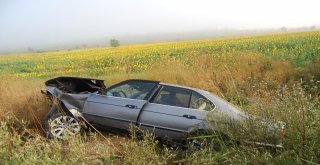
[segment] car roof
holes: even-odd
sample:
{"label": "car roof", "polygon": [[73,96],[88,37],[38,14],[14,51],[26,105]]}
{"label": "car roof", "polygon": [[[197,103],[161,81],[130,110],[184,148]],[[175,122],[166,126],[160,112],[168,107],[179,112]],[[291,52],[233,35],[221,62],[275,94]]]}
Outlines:
{"label": "car roof", "polygon": [[174,84],[166,83],[154,80],[137,79],[136,79],[128,79],[119,83],[123,83],[133,81],[149,82],[156,83],[158,83],[160,85],[169,86],[183,88],[195,91],[203,95],[208,96],[206,95],[211,94],[210,92],[200,89],[187,86],[178,85]]}
{"label": "car roof", "polygon": [[174,84],[164,83],[163,82],[159,83],[160,85],[169,86],[183,88],[192,90],[197,92],[201,94],[206,93],[208,93],[208,91],[203,90],[196,88],[189,87],[187,86],[183,86]]}
{"label": "car roof", "polygon": [[[133,81],[147,82],[156,83],[161,83],[159,81],[153,80],[137,79],[128,79],[120,82],[121,83],[123,83]],[[119,84],[119,83],[118,82],[118,84]]]}
{"label": "car roof", "polygon": [[133,81],[149,82],[158,83],[160,85],[169,86],[183,88],[192,90],[197,92],[201,94],[206,93],[211,93],[209,92],[201,89],[195,88],[194,88],[187,86],[178,85],[174,84],[166,83],[154,80],[137,79],[136,79],[130,79],[126,80],[119,83],[123,83]]}

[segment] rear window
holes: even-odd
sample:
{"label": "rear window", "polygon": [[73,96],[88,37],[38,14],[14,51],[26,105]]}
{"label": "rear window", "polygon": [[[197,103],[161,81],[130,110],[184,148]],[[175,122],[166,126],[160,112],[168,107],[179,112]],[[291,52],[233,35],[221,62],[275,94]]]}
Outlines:
{"label": "rear window", "polygon": [[208,100],[208,99],[201,95],[195,92],[192,92],[192,94],[190,104],[190,108],[194,109],[205,110],[209,111],[215,108],[215,105]]}

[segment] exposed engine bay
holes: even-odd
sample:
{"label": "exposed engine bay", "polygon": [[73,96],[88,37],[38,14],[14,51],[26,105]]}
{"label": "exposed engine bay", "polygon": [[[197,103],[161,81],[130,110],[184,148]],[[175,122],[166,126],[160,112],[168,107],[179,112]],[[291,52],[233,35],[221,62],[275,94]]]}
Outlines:
{"label": "exposed engine bay", "polygon": [[84,78],[72,77],[59,77],[57,78],[56,78],[46,81],[45,84],[47,87],[50,86],[55,87],[59,89],[64,92],[69,93],[75,94],[78,93],[83,93],[92,92],[90,93],[97,92],[102,92],[105,87],[104,82],[103,80],[95,79]]}

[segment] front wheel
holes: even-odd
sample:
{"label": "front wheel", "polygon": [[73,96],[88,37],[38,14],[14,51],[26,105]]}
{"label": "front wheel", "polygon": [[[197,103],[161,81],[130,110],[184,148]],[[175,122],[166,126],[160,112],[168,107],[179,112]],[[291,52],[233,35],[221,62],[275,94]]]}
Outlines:
{"label": "front wheel", "polygon": [[59,114],[49,118],[46,123],[46,128],[47,134],[49,138],[54,138],[60,140],[65,140],[78,134],[82,130],[80,122],[75,118],[74,117],[63,114]]}

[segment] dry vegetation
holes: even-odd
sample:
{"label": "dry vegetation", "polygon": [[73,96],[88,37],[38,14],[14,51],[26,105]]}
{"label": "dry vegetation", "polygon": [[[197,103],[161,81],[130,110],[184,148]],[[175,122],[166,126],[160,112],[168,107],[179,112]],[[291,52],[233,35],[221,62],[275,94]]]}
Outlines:
{"label": "dry vegetation", "polygon": [[[92,57],[102,60],[107,52],[137,51],[144,52],[142,59],[136,54],[116,57],[116,55],[105,57],[109,60],[114,58],[114,62],[103,69],[102,64],[90,64],[90,72],[86,72],[85,68],[77,72],[77,64],[84,65],[87,57],[89,63],[93,61],[86,55],[77,61],[77,52],[80,58],[84,54],[77,50],[68,54],[65,60],[62,55],[56,55],[65,52],[47,53],[42,55],[27,55],[8,56],[0,57],[1,72],[0,87],[0,162],[7,164],[68,164],[90,163],[99,164],[226,164],[312,164],[320,163],[320,104],[320,67],[320,49],[311,42],[318,42],[319,32],[313,33],[303,33],[274,36],[275,41],[269,40],[273,36],[224,40],[225,46],[235,48],[217,51],[222,41],[198,41],[193,51],[188,43],[169,43],[165,46],[161,45],[132,46],[107,49]],[[286,136],[284,140],[285,149],[281,152],[276,154],[264,149],[259,149],[253,146],[226,146],[220,151],[210,151],[206,149],[194,152],[185,151],[178,148],[164,147],[148,134],[143,141],[136,143],[135,137],[122,140],[111,138],[105,139],[98,135],[83,137],[77,137],[67,142],[48,140],[42,134],[42,119],[48,110],[47,102],[40,92],[46,79],[64,75],[90,76],[91,77],[105,79],[107,85],[129,78],[149,79],[206,89],[224,98],[251,113],[272,120],[280,120],[286,123]],[[258,48],[262,45],[272,43],[291,43],[293,47],[286,48],[288,55],[285,55],[284,49],[276,49],[271,56]],[[158,50],[164,49],[162,54],[152,59],[146,65],[144,60],[149,58],[150,46]],[[301,61],[287,57],[293,52],[295,56],[300,57],[298,52],[306,55],[308,51],[315,57]],[[296,48],[292,41],[301,49],[299,39],[310,42],[312,46],[308,45],[306,49],[295,52]],[[252,47],[253,42],[259,42],[257,47],[242,50],[238,50],[237,44],[246,47]],[[72,59],[73,67],[59,65],[69,59]],[[251,132],[248,128],[249,132],[246,136],[264,136],[256,132]],[[198,44],[203,42],[208,44],[207,49],[201,48]],[[41,66],[51,68],[51,72],[44,71]],[[33,65],[28,64],[33,62],[39,69],[34,69]],[[271,44],[270,48],[274,48],[276,44]],[[52,64],[44,59],[52,60]],[[89,49],[83,52],[90,53]],[[176,47],[180,44],[181,49]],[[313,49],[317,51],[309,51]]]}

